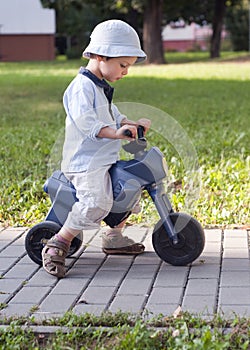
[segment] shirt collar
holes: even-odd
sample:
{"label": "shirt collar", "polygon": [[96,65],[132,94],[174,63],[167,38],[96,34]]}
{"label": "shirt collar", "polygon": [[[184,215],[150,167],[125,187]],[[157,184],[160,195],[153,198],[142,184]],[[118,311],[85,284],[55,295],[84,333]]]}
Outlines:
{"label": "shirt collar", "polygon": [[109,85],[104,79],[100,79],[90,71],[87,69],[83,67],[81,67],[79,71],[79,73],[87,77],[93,81],[96,85],[104,89],[104,93],[110,103],[111,103],[113,96],[114,88]]}

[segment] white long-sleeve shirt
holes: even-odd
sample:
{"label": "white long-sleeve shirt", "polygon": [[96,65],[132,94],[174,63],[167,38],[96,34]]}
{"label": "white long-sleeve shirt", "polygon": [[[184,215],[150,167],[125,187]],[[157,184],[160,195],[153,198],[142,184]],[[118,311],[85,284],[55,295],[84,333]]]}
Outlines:
{"label": "white long-sleeve shirt", "polygon": [[[113,90],[107,82],[98,78],[86,69],[82,68],[79,73],[68,86],[63,97],[63,102],[66,113],[65,139],[63,149],[63,157],[61,165],[62,172],[82,172],[90,169],[94,169],[113,164],[118,160],[119,152],[121,145],[121,141],[107,138],[98,138],[97,135],[102,128],[108,126],[116,129],[120,127],[120,122],[126,117],[121,114],[116,106],[111,102]],[[109,102],[103,90],[109,90]]]}

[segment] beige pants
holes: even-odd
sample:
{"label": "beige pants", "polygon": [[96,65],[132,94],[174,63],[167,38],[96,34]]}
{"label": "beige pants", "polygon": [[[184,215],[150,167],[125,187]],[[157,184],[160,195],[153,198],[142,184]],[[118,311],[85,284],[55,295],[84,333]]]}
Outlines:
{"label": "beige pants", "polygon": [[98,228],[103,218],[105,218],[112,208],[113,201],[113,197],[111,179],[108,171],[110,167],[109,166],[94,170],[78,173],[65,173],[65,175],[73,184],[76,190],[76,195],[79,201],[74,204],[70,213],[69,213],[64,226],[70,229],[77,230],[84,230]]}

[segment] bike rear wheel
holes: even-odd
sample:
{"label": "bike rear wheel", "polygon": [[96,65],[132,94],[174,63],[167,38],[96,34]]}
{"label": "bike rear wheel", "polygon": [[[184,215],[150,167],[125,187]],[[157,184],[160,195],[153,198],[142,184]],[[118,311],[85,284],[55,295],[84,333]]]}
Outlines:
{"label": "bike rear wheel", "polygon": [[156,253],[162,260],[172,265],[179,266],[183,266],[188,264],[192,262],[199,257],[202,252],[204,248],[205,240],[204,231],[202,227],[198,221],[191,216],[185,213],[180,213],[176,212],[174,213],[170,213],[170,217],[175,229],[177,233],[179,242],[177,244],[173,244],[172,240],[169,237],[164,226],[160,220],[157,224],[154,229],[152,237],[152,243]]}
{"label": "bike rear wheel", "polygon": [[[60,230],[61,226],[53,221],[45,221],[36,225],[30,229],[26,236],[25,241],[25,246],[27,253],[31,259],[37,264],[42,266],[42,248],[46,245],[47,241],[51,238]],[[72,255],[81,247],[83,237],[81,232],[79,235],[72,240],[70,248],[67,257]]]}

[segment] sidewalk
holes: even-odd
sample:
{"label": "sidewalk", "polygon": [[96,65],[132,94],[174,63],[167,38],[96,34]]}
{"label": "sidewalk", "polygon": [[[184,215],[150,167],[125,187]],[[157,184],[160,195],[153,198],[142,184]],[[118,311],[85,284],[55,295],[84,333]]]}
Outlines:
{"label": "sidewalk", "polygon": [[27,228],[0,228],[0,318],[15,316],[32,316],[38,321],[47,318],[62,316],[66,311],[71,310],[77,314],[89,312],[98,315],[105,311],[118,312],[146,313],[151,317],[161,313],[165,316],[172,314],[180,304],[182,310],[208,317],[218,313],[226,317],[243,316],[250,317],[250,266],[248,236],[247,230],[229,230],[213,229],[205,230],[206,240],[205,248],[202,254],[191,266],[181,267],[172,266],[161,261],[154,251],[151,242],[152,229],[133,226],[126,229],[125,234],[144,243],[146,247],[146,252],[139,256],[106,256],[101,250],[101,242],[100,231],[89,231],[84,234],[84,242],[89,244],[82,247],[74,256],[67,259],[68,272],[66,278],[59,280],[48,274],[31,260],[25,251],[24,242]]}

